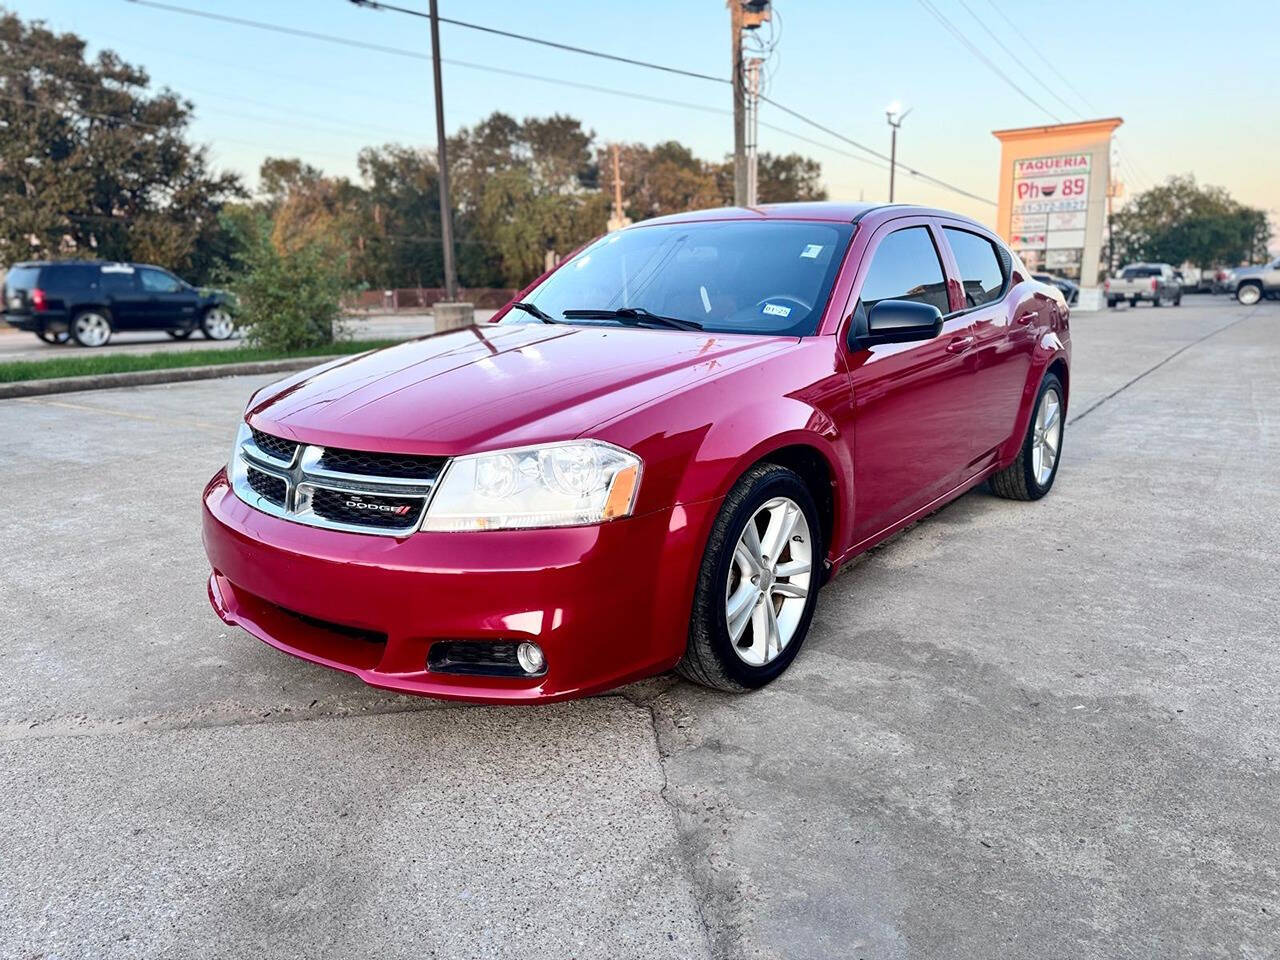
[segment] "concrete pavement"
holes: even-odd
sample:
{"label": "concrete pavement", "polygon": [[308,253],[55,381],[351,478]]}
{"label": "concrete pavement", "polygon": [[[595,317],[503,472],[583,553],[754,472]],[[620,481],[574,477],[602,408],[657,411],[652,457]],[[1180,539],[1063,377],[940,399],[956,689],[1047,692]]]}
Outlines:
{"label": "concrete pavement", "polygon": [[1053,494],[1038,504],[1013,504],[976,491],[869,554],[825,588],[806,647],[784,678],[757,694],[728,698],[664,676],[588,701],[531,709],[452,708],[375,691],[348,677],[293,660],[218,622],[206,606],[197,516],[200,485],[226,456],[234,422],[259,377],[0,403],[0,537],[8,562],[0,586],[0,768],[0,956],[439,957],[1271,957],[1280,938],[1280,659],[1276,545],[1280,307],[1187,297],[1182,307],[1079,315],[1064,464]]}

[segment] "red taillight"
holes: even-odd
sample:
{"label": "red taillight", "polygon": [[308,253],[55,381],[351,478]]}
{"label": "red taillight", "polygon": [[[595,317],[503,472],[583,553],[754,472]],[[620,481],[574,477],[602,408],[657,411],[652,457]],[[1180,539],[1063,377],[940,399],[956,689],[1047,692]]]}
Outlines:
{"label": "red taillight", "polygon": [[1108,279],[1104,281],[1104,292],[1109,292],[1110,286],[1110,280]]}
{"label": "red taillight", "polygon": [[1151,289],[1153,292],[1157,290],[1158,286],[1157,278],[1152,278],[1151,283]]}
{"label": "red taillight", "polygon": [[40,312],[46,310],[46,298],[44,292],[38,288],[33,288],[28,295],[33,308],[36,312]]}

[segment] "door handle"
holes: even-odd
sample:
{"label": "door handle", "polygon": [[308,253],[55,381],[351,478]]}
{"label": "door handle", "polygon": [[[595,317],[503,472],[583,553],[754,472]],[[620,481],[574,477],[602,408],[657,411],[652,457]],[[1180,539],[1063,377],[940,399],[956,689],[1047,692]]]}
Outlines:
{"label": "door handle", "polygon": [[1031,323],[1035,315],[1029,312],[1020,315],[1016,318],[1016,322],[1021,325],[1026,325]]}
{"label": "door handle", "polygon": [[961,353],[967,350],[975,342],[975,337],[970,335],[953,338],[946,346],[946,351],[955,354]]}

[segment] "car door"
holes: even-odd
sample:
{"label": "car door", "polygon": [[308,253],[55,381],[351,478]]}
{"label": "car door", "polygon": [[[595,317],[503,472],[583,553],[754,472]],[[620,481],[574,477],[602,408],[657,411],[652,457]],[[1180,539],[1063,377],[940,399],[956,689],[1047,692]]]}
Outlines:
{"label": "car door", "polygon": [[[1041,305],[1032,297],[1025,302],[1013,300],[1012,258],[1001,250],[997,242],[967,225],[942,221],[942,232],[952,271],[959,280],[964,301],[961,313],[969,317],[975,342],[964,360],[974,380],[958,398],[969,405],[964,415],[974,444],[973,456],[979,463],[993,455],[1013,431],[1022,393],[1031,364]],[[1041,297],[1045,309],[1051,301],[1046,297]]]}
{"label": "car door", "polygon": [[[969,317],[961,316],[945,320],[941,335],[929,341],[878,345],[854,351],[846,334],[845,347],[854,409],[852,430],[855,512],[854,541],[868,539],[944,495],[962,481],[973,452],[965,410],[970,405],[963,399],[968,373],[964,357],[974,341]],[[933,305],[946,315],[952,308],[946,271],[935,231],[927,217],[894,219],[883,225],[870,240],[860,283],[855,283],[854,308],[848,325],[855,329],[876,302],[887,299],[911,300]]]}
{"label": "car door", "polygon": [[197,296],[195,290],[167,271],[154,267],[145,266],[138,269],[142,288],[148,294],[147,309],[147,325],[153,328],[168,328],[187,327],[194,324]]}
{"label": "car door", "polygon": [[105,304],[111,312],[113,327],[118,330],[140,329],[146,325],[149,308],[149,295],[141,288],[135,268],[127,264],[112,263],[103,265],[100,269],[99,285]]}

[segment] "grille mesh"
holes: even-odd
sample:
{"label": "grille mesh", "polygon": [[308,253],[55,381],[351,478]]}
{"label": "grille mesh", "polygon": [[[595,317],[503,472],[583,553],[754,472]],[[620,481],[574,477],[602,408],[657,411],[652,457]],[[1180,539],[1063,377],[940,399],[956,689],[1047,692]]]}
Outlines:
{"label": "grille mesh", "polygon": [[[355,495],[318,487],[313,493],[312,508],[315,514],[332,521],[347,524],[384,529],[407,529],[416,524],[424,502],[423,497],[401,497],[366,494]],[[372,508],[350,506],[353,502],[370,504]]]}
{"label": "grille mesh", "polygon": [[263,453],[287,463],[292,461],[295,452],[299,444],[293,441],[273,436],[251,428],[253,437],[254,443]]}
{"label": "grille mesh", "polygon": [[285,504],[286,490],[286,484],[284,480],[253,468],[249,466],[247,479],[250,486],[259,496],[279,506]]}
{"label": "grille mesh", "polygon": [[326,448],[319,465],[324,469],[353,474],[404,479],[435,480],[440,473],[447,458],[439,457],[379,453],[330,448]]}

